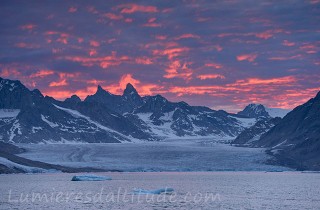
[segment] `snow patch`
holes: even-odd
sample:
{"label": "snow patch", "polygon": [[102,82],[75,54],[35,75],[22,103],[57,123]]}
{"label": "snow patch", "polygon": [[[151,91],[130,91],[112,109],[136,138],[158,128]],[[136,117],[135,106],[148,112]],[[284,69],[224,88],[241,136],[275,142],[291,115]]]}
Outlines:
{"label": "snow patch", "polygon": [[237,120],[243,127],[248,128],[254,125],[257,121],[257,119],[255,118],[246,118],[232,117],[233,118]]}
{"label": "snow patch", "polygon": [[17,117],[18,113],[19,115],[20,109],[0,109],[0,118],[13,118]]}
{"label": "snow patch", "polygon": [[43,130],[43,128],[41,127],[32,127],[32,133],[35,133],[39,131],[39,130]]}
{"label": "snow patch", "polygon": [[287,115],[287,113],[288,113],[292,110],[277,108],[266,108],[268,107],[265,108],[268,113],[272,118],[279,117],[283,118],[283,117]]}
{"label": "snow patch", "polygon": [[15,120],[12,126],[9,131],[10,136],[9,137],[9,141],[12,142],[13,142],[13,140],[16,135],[17,132],[18,135],[22,135],[21,128],[18,120]]}
{"label": "snow patch", "polygon": [[150,116],[153,114],[151,113],[140,113],[136,115],[140,118],[140,119],[146,123],[151,130],[153,134],[155,134],[160,137],[171,138],[178,138],[178,137],[172,129],[171,130],[172,118],[173,112],[168,112],[170,113],[167,113],[163,116],[158,119],[162,120],[164,123],[161,125],[154,125],[152,119],[151,121]]}
{"label": "snow patch", "polygon": [[273,149],[278,147],[286,143],[287,141],[288,140],[284,140],[284,141],[278,144],[271,148]]}
{"label": "snow patch", "polygon": [[[137,139],[132,138],[134,137],[123,135],[123,134],[116,131],[100,124],[100,123],[94,121],[90,119],[91,118],[82,114],[76,110],[74,110],[58,106],[58,105],[53,104],[55,107],[68,113],[74,117],[77,118],[81,118],[85,119],[89,122],[95,125],[99,128],[108,132],[110,132],[122,137],[130,141],[137,141]],[[121,141],[123,140],[119,139],[117,140]]]}
{"label": "snow patch", "polygon": [[54,128],[59,126],[59,125],[46,119],[46,117],[41,114],[41,119],[45,122],[51,127]]}

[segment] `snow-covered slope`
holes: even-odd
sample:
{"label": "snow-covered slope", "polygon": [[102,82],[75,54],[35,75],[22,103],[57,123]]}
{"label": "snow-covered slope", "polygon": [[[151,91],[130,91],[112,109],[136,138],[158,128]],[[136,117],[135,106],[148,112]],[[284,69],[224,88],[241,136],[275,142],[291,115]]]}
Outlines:
{"label": "snow-covered slope", "polygon": [[290,112],[292,110],[287,109],[275,108],[270,108],[266,107],[265,109],[272,118],[278,117],[283,118],[286,114]]}

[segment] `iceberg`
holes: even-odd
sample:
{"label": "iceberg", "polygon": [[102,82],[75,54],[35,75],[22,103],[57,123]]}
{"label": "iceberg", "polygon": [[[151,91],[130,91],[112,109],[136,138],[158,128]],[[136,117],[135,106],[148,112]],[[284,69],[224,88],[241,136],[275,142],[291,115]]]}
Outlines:
{"label": "iceberg", "polygon": [[72,180],[70,181],[99,181],[112,180],[111,177],[101,176],[91,174],[88,174],[84,175],[79,175],[73,176]]}
{"label": "iceberg", "polygon": [[139,195],[148,194],[169,194],[173,193],[174,189],[172,188],[160,188],[162,189],[151,190],[139,189],[135,189],[133,190],[133,194]]}

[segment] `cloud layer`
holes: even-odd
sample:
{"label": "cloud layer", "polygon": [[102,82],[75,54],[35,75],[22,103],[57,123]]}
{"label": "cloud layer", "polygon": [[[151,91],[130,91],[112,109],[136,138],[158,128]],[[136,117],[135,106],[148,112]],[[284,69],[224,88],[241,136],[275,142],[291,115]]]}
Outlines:
{"label": "cloud layer", "polygon": [[77,93],[82,98],[94,93],[98,84],[112,92],[120,95],[127,82],[134,84],[142,95],[161,94],[174,101],[185,101],[194,105],[204,105],[217,109],[226,109],[233,112],[238,110],[249,103],[262,103],[271,107],[293,108],[316,94],[320,89],[320,2],[312,0],[300,0],[275,2],[246,0],[236,1],[185,0],[141,1],[26,1],[4,0],[1,4],[0,11],[1,21],[0,46],[0,77],[22,80],[30,89],[37,88],[44,93],[59,99],[63,99]]}

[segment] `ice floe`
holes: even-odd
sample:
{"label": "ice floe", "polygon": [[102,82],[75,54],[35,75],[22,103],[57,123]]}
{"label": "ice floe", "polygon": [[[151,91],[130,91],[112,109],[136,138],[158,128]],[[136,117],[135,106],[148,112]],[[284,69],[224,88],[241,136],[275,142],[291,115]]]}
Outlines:
{"label": "ice floe", "polygon": [[111,177],[104,176],[100,176],[91,174],[86,174],[84,175],[79,175],[73,176],[73,177],[71,181],[99,181],[112,180]]}

